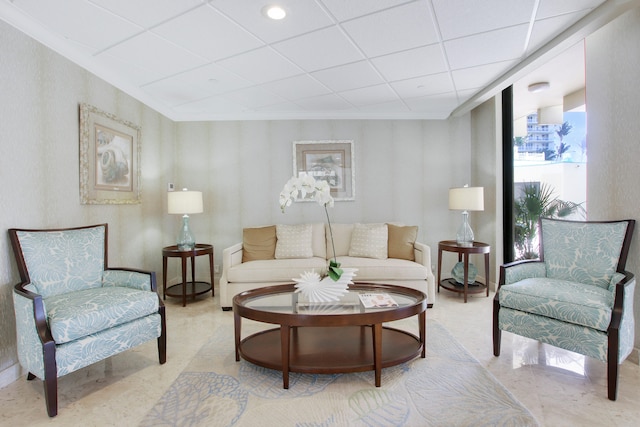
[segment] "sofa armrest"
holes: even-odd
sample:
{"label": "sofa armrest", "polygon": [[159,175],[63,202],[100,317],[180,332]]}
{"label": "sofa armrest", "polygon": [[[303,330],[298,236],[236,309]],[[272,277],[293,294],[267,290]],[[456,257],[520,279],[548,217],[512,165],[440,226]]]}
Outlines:
{"label": "sofa armrest", "polygon": [[415,261],[420,264],[426,266],[431,272],[431,253],[430,248],[428,245],[418,242],[414,242],[414,253]]}
{"label": "sofa armrest", "polygon": [[542,277],[546,277],[546,268],[545,263],[539,260],[525,260],[523,261],[517,261],[505,264],[500,267],[500,276],[498,286],[498,288],[503,285],[514,283],[527,278]]}
{"label": "sofa armrest", "polygon": [[156,292],[157,288],[156,275],[155,271],[150,271],[128,268],[107,268],[103,273],[103,287],[115,286],[126,287],[134,289]]}
{"label": "sofa armrest", "polygon": [[223,262],[223,274],[231,267],[242,263],[243,251],[243,245],[241,242],[233,245],[223,250],[223,256],[222,254]]}

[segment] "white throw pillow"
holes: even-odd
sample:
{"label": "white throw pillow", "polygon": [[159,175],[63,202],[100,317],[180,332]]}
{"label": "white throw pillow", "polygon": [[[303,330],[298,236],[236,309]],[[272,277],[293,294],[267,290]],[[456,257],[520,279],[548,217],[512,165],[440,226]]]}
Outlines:
{"label": "white throw pillow", "polygon": [[275,253],[275,259],[310,258],[313,256],[312,243],[312,224],[288,225],[277,224],[276,227],[276,235],[277,239]]}
{"label": "white throw pillow", "polygon": [[387,224],[355,224],[351,239],[351,243],[349,251],[349,256],[382,259],[388,258],[388,229]]}

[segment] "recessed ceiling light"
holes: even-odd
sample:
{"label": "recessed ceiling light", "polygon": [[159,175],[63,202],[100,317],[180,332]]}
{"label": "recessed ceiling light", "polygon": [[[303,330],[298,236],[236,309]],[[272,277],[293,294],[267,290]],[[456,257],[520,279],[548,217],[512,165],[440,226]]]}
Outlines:
{"label": "recessed ceiling light", "polygon": [[275,20],[280,20],[286,17],[286,11],[281,6],[273,5],[268,5],[263,8],[263,14],[269,18]]}
{"label": "recessed ceiling light", "polygon": [[528,91],[532,93],[537,93],[546,90],[550,88],[550,86],[549,82],[536,82],[538,83],[533,83],[528,86]]}

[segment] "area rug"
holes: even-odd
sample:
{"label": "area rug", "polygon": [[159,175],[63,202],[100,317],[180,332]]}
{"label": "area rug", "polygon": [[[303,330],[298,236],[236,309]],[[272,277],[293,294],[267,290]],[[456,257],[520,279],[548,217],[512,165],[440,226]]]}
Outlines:
{"label": "area rug", "polygon": [[[220,326],[213,335],[143,420],[140,426],[288,426],[311,427],[348,426],[538,426],[537,422],[531,413],[521,404],[441,325],[433,320],[427,320],[427,356],[393,367],[382,369],[382,387],[374,387],[374,372],[327,375],[319,375],[291,373],[289,390],[283,389],[281,372],[259,367],[245,361],[235,362],[233,327]],[[243,326],[243,334],[252,332]]]}

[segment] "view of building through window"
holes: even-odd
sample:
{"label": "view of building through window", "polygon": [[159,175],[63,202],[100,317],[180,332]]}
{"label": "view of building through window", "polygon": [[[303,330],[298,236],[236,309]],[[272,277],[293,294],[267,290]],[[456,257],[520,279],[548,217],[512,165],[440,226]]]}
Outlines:
{"label": "view of building through window", "polygon": [[586,112],[564,112],[563,124],[549,124],[537,123],[537,114],[527,116],[527,136],[514,138],[514,217],[515,221],[514,242],[516,259],[538,258],[537,221],[540,216],[570,219],[586,219],[587,206],[586,193],[587,152],[586,139]]}

